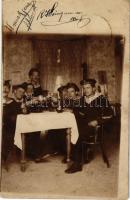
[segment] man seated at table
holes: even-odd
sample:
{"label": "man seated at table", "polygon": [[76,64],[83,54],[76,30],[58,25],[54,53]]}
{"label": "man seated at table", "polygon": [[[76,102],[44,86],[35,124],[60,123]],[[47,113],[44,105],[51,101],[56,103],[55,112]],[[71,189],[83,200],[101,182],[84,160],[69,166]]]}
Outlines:
{"label": "man seated at table", "polygon": [[[28,113],[37,112],[41,112],[43,110],[42,106],[39,102],[39,98],[35,96],[34,92],[34,88],[32,84],[33,83],[30,83],[24,82],[23,85],[25,89],[24,98],[24,103],[26,107],[26,111],[28,115]],[[26,144],[27,148],[26,149],[26,153],[27,157],[32,158],[30,159],[34,159],[39,155],[40,149],[39,150],[40,138],[40,132],[35,132],[31,133],[28,133],[26,136]]]}
{"label": "man seated at table", "polygon": [[25,100],[30,101],[34,95],[34,91],[32,83],[26,83],[26,81],[23,85],[25,86],[25,96],[24,94]]}
{"label": "man seated at table", "polygon": [[73,163],[72,164],[69,168],[64,171],[67,173],[74,173],[82,170],[82,157],[84,154],[84,152],[82,152],[82,142],[87,140],[88,138],[89,140],[89,136],[94,134],[95,127],[99,124],[103,123],[102,122],[102,116],[108,116],[112,115],[112,111],[109,104],[108,100],[104,96],[99,93],[96,92],[96,86],[95,88],[96,81],[93,79],[88,79],[80,82],[83,88],[84,95],[80,100],[80,105],[79,107],[75,107],[74,106],[73,111],[75,115],[78,127],[79,133],[79,137],[77,142],[73,149],[72,156]]}
{"label": "man seated at table", "polygon": [[40,100],[40,97],[42,101],[43,97],[44,96],[40,95],[37,97],[35,97],[33,85],[30,83],[25,83],[27,82],[23,83],[25,90],[24,100],[28,113],[35,112],[42,112],[43,110],[43,104]]}
{"label": "man seated at table", "polygon": [[74,108],[74,107],[78,107],[79,106],[80,98],[79,94],[79,90],[78,86],[74,83],[71,82],[66,85],[67,91],[67,97],[63,99],[63,107],[65,111],[70,109],[71,110],[75,109]]}
{"label": "man seated at table", "polygon": [[9,83],[8,85],[5,81],[3,89],[3,96],[5,100],[3,106],[3,120],[2,137],[2,158],[5,164],[6,164],[9,154],[11,151],[13,147],[14,142],[14,138],[16,123],[16,119],[17,115],[22,113],[26,112],[25,107],[24,108],[23,102],[24,90],[23,85],[18,85],[13,88],[14,91],[13,92],[14,98],[9,98],[10,87],[11,87]]}
{"label": "man seated at table", "polygon": [[[36,158],[35,161],[35,162],[39,163],[40,162],[45,162],[47,157],[54,155],[58,153],[65,154],[66,150],[64,147],[65,146],[66,146],[65,142],[66,130],[64,129],[58,129],[54,130],[55,129],[46,131],[46,135],[45,133],[41,138],[41,143],[40,147],[41,151],[41,155]],[[58,97],[56,98],[52,98],[54,97],[50,98],[50,102],[48,103],[47,104],[47,109],[50,110],[49,106],[51,105],[51,108],[55,110],[58,106],[58,101],[59,101]],[[67,94],[67,90],[66,86],[62,86],[58,89],[60,100],[62,101]]]}
{"label": "man seated at table", "polygon": [[[72,82],[67,83],[64,87],[63,85],[60,89],[60,90],[62,94],[61,96],[62,96],[61,102],[62,108],[64,112],[73,112],[74,107],[78,107],[79,105],[80,96],[79,95],[79,90],[78,86],[74,83]],[[62,161],[64,163],[66,163],[66,153],[67,155],[66,148],[66,131],[65,129],[63,130],[59,130],[57,131],[57,135],[58,136],[54,135],[55,139],[55,144],[57,144],[57,145],[62,152],[64,152],[65,157],[64,158]],[[73,149],[73,144],[72,147]]]}
{"label": "man seated at table", "polygon": [[[55,130],[49,130],[48,134],[46,134],[46,135],[43,142],[45,142],[42,144],[43,148],[42,155],[40,158],[36,159],[36,162],[40,162],[44,161],[44,157],[46,157],[46,155],[51,154],[55,152],[61,153],[64,155],[66,155],[66,134],[66,130],[64,129],[59,129]],[[78,95],[79,90],[78,86],[74,83],[69,83],[64,86],[61,86],[58,90],[60,94],[62,108],[65,112],[66,111],[72,112],[74,106],[78,106],[79,105],[79,101],[80,99]],[[64,163],[66,163],[66,156],[62,161]]]}

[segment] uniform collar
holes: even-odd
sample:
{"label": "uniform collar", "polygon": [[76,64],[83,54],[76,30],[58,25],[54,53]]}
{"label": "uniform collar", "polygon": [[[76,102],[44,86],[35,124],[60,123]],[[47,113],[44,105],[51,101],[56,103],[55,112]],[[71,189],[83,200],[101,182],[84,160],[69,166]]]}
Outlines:
{"label": "uniform collar", "polygon": [[14,100],[18,103],[23,103],[23,98],[20,100],[15,97],[14,96]]}
{"label": "uniform collar", "polygon": [[88,97],[84,96],[85,102],[89,104],[94,100],[100,96],[101,96],[101,93],[96,92],[93,96]]}
{"label": "uniform collar", "polygon": [[40,84],[37,84],[32,86],[35,88],[39,88],[40,86]]}

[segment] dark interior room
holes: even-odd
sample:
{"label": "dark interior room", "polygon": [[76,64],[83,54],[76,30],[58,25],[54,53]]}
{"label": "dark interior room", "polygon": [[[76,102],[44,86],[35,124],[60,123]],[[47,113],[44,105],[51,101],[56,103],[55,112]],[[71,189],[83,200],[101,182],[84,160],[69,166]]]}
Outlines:
{"label": "dark interior room", "polygon": [[2,191],[5,192],[25,193],[39,193],[41,192],[50,197],[52,195],[58,197],[58,195],[73,196],[94,196],[107,197],[109,198],[117,195],[119,158],[120,137],[121,105],[122,83],[123,64],[124,44],[124,39],[120,36],[103,36],[93,35],[89,36],[83,35],[58,35],[52,34],[44,35],[20,35],[6,34],[3,42],[4,50],[3,58],[4,62],[3,77],[4,80],[11,80],[11,84],[12,86],[20,84],[29,80],[28,74],[31,68],[34,67],[40,71],[40,81],[42,89],[48,93],[55,93],[58,87],[65,85],[69,82],[75,83],[80,89],[79,95],[82,95],[82,91],[80,83],[81,79],[94,79],[98,82],[96,84],[97,90],[100,85],[100,92],[107,97],[113,111],[113,117],[109,125],[106,126],[104,139],[105,143],[105,147],[110,164],[110,168],[108,168],[102,159],[100,148],[96,148],[93,160],[88,165],[84,165],[84,169],[82,173],[77,173],[71,176],[66,175],[64,172],[66,165],[61,162],[62,156],[58,154],[49,158],[49,162],[36,164],[33,160],[28,159],[27,169],[24,173],[20,171],[20,154],[15,153],[15,147],[9,159],[10,169],[7,173],[6,169],[2,169]]}

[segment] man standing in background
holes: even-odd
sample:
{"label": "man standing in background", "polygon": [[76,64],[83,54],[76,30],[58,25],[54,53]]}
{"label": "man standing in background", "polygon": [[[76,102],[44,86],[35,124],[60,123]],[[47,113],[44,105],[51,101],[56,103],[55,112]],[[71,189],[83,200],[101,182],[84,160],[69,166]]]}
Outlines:
{"label": "man standing in background", "polygon": [[40,95],[43,95],[43,91],[40,84],[40,73],[38,69],[36,68],[31,68],[28,75],[29,75],[29,77],[30,81],[33,86],[33,87],[34,96],[36,97]]}

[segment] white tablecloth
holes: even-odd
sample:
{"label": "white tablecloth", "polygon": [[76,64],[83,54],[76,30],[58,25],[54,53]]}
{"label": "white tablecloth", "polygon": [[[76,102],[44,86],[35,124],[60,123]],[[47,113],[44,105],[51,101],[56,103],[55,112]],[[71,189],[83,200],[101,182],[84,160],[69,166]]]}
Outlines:
{"label": "white tablecloth", "polygon": [[52,129],[56,129],[71,128],[71,141],[74,145],[77,142],[79,134],[75,117],[73,113],[65,112],[61,113],[53,112],[44,112],[42,113],[32,113],[25,115],[21,114],[17,116],[16,126],[15,135],[15,145],[21,149],[22,149],[21,134],[22,133],[27,133],[32,132],[43,131]]}

